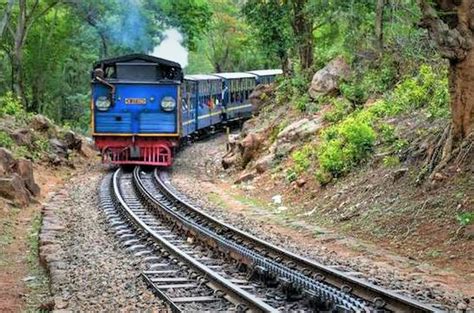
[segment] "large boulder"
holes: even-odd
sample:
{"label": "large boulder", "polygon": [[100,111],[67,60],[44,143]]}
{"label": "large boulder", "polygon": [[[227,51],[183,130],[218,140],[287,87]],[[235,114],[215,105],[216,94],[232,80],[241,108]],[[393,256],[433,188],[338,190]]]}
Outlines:
{"label": "large boulder", "polygon": [[40,191],[39,187],[36,183],[34,179],[33,172],[33,166],[31,160],[21,159],[16,162],[15,167],[15,171],[21,178],[26,188],[30,191],[33,196],[35,196],[39,195]]}
{"label": "large boulder", "polygon": [[13,139],[16,143],[18,145],[23,145],[29,147],[31,147],[33,142],[33,137],[32,132],[28,129],[20,129],[15,131],[10,134]]}
{"label": "large boulder", "polygon": [[15,161],[13,157],[11,152],[8,149],[4,148],[0,148],[0,177],[6,176],[7,174],[11,173],[15,164]]}
{"label": "large boulder", "polygon": [[254,159],[264,140],[264,138],[261,134],[257,133],[249,133],[240,143],[242,154],[243,167],[245,168],[248,163],[252,160]]}
{"label": "large boulder", "polygon": [[22,206],[26,206],[30,201],[30,193],[26,188],[21,178],[18,174],[14,173],[11,177],[0,177],[0,197],[7,198],[5,199],[13,200],[17,205]]}
{"label": "large boulder", "polygon": [[30,127],[36,131],[44,132],[49,130],[53,127],[53,123],[46,117],[42,115],[36,115],[34,116],[33,116],[29,124]]}
{"label": "large boulder", "polygon": [[337,57],[331,61],[323,68],[315,73],[313,77],[308,91],[310,96],[314,99],[327,95],[334,95],[338,93],[339,87],[339,82],[346,78],[350,75],[350,67],[345,60],[341,57]]}
{"label": "large boulder", "polygon": [[72,131],[66,131],[63,136],[65,145],[69,149],[79,151],[81,150],[82,141],[80,137],[75,133]]}
{"label": "large boulder", "polygon": [[304,118],[300,120],[294,122],[283,129],[277,136],[277,142],[280,144],[284,142],[295,142],[293,141],[304,139],[308,137],[317,133],[323,126],[323,119],[320,117],[312,119]]}
{"label": "large boulder", "polygon": [[52,153],[60,158],[62,158],[67,159],[69,156],[68,149],[65,143],[56,138],[53,138],[49,140],[49,143],[50,149]]}

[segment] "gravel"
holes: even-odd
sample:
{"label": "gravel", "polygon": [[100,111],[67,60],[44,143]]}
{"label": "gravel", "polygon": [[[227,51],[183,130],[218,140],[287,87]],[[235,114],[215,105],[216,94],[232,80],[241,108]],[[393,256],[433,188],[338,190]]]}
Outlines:
{"label": "gravel", "polygon": [[[457,310],[461,307],[468,307],[469,300],[464,298],[459,294],[441,283],[429,279],[431,268],[425,268],[421,265],[416,266],[407,258],[396,256],[391,256],[391,260],[396,260],[389,265],[379,261],[382,252],[376,248],[372,251],[360,253],[357,257],[349,256],[334,251],[331,247],[331,241],[344,242],[345,238],[333,233],[328,236],[318,240],[298,241],[288,235],[281,225],[277,225],[273,213],[263,209],[256,209],[250,214],[245,215],[229,208],[229,204],[223,205],[209,202],[207,194],[209,190],[201,187],[197,182],[202,181],[213,182],[218,189],[219,182],[228,183],[232,181],[230,175],[222,170],[220,164],[221,157],[225,154],[225,136],[219,136],[208,140],[196,143],[180,152],[175,162],[171,176],[173,184],[177,190],[187,195],[199,207],[217,218],[270,242],[294,252],[327,265],[331,265],[341,270],[353,272],[355,276],[365,279],[370,282],[393,290],[429,304],[435,304],[438,308],[446,310]],[[268,223],[275,223],[275,225],[269,227]],[[298,223],[302,221],[294,221]]]}
{"label": "gravel", "polygon": [[105,214],[101,211],[98,200],[98,185],[105,172],[98,170],[96,172],[80,175],[72,179],[65,187],[63,191],[64,197],[52,197],[51,201],[47,206],[59,206],[57,217],[64,227],[59,236],[58,240],[61,246],[60,261],[54,264],[63,271],[64,275],[52,275],[55,308],[87,312],[110,311],[157,311],[164,308],[163,304],[148,290],[144,281],[139,276],[142,268],[138,260],[131,255],[126,253],[112,233],[108,230],[109,225],[105,218]]}

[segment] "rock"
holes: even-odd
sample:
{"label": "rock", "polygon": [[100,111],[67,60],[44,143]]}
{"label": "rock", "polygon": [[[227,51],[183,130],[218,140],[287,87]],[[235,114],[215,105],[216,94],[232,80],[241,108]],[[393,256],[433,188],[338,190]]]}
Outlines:
{"label": "rock", "polygon": [[23,207],[29,204],[30,200],[30,193],[26,188],[21,178],[18,174],[14,173],[11,177],[4,178],[0,178],[0,196],[14,201],[17,204]]}
{"label": "rock", "polygon": [[11,173],[14,165],[15,165],[15,161],[12,155],[12,154],[8,149],[4,148],[0,148],[0,177],[5,176],[10,173]]}
{"label": "rock", "polygon": [[273,154],[268,154],[258,159],[255,164],[255,168],[258,174],[259,173],[260,174],[265,172],[266,171],[270,168],[271,168],[275,155]]}
{"label": "rock", "polygon": [[306,183],[306,180],[303,178],[298,179],[296,180],[296,184],[299,188],[303,187]]}
{"label": "rock", "polygon": [[315,73],[313,77],[308,91],[310,95],[313,99],[317,99],[321,96],[329,95],[333,95],[337,94],[339,87],[339,82],[343,79],[347,78],[350,74],[350,67],[345,60],[341,57],[337,57],[331,61],[323,68]]}
{"label": "rock", "polygon": [[284,128],[277,136],[277,140],[280,144],[283,142],[293,142],[298,139],[303,139],[309,136],[317,133],[323,126],[323,122],[322,118],[311,119],[304,118],[304,119],[296,121]]}
{"label": "rock", "polygon": [[55,155],[61,158],[67,159],[69,155],[67,150],[67,146],[57,138],[53,138],[49,140],[49,144],[51,149],[51,152]]}
{"label": "rock", "polygon": [[251,172],[243,172],[234,182],[234,184],[240,184],[240,183],[249,181],[255,178],[255,173]]}
{"label": "rock", "polygon": [[63,135],[64,141],[64,143],[68,149],[80,151],[81,150],[82,142],[81,138],[75,133],[72,131],[68,131]]}
{"label": "rock", "polygon": [[437,181],[442,181],[446,179],[447,177],[444,175],[438,172],[433,175],[433,179]]}
{"label": "rock", "polygon": [[26,146],[31,147],[33,142],[33,137],[31,132],[27,129],[19,129],[10,134],[13,139],[17,144],[18,145],[22,145]]}
{"label": "rock", "polygon": [[256,87],[249,96],[250,101],[254,107],[254,111],[252,112],[257,115],[266,102],[266,100],[271,98],[271,93],[273,92],[273,88],[272,85],[262,85],[263,84],[256,86]]}
{"label": "rock", "polygon": [[467,304],[463,301],[459,302],[457,305],[457,309],[460,310],[464,311],[467,310],[468,307]]}
{"label": "rock", "polygon": [[31,193],[34,197],[35,196],[39,195],[40,191],[39,187],[36,183],[34,179],[33,172],[33,166],[31,160],[21,159],[19,160],[18,160],[15,166],[15,171],[21,178],[23,182],[26,187]]}
{"label": "rock", "polygon": [[42,115],[35,115],[31,120],[29,126],[33,129],[37,131],[44,132],[50,130],[53,126],[52,122],[46,117]]}

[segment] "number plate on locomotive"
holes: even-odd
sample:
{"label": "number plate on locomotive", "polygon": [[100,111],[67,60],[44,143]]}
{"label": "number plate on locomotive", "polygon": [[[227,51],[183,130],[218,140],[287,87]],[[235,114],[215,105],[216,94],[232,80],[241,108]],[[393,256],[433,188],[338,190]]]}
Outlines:
{"label": "number plate on locomotive", "polygon": [[125,104],[146,104],[146,98],[125,98]]}

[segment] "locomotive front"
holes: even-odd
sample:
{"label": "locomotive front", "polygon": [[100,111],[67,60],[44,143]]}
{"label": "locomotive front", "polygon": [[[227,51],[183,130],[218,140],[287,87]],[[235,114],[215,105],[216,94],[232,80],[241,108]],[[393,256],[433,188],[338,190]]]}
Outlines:
{"label": "locomotive front", "polygon": [[180,113],[179,88],[183,78],[182,70],[178,63],[142,54],[134,54],[116,58],[103,60],[96,63],[92,75],[92,97],[91,101],[92,121],[91,127],[96,147],[101,151],[103,162],[117,164],[139,164],[159,166],[171,166],[174,148],[178,145],[180,133]]}

